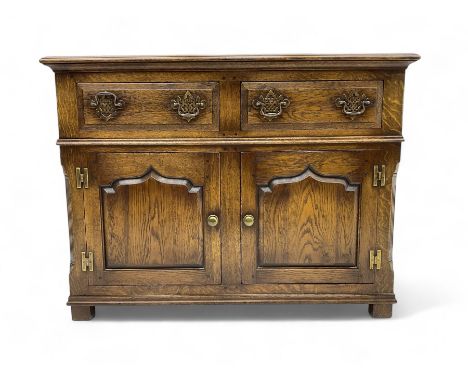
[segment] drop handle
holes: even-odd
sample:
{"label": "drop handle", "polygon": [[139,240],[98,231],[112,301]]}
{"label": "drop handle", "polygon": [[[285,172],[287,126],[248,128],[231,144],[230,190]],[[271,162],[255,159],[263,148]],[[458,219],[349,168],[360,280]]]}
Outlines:
{"label": "drop handle", "polygon": [[184,95],[180,94],[177,97],[171,101],[171,108],[177,111],[178,116],[183,119],[188,123],[199,116],[201,110],[205,109],[207,105],[207,101],[197,94],[193,94],[187,90]]}
{"label": "drop handle", "polygon": [[254,224],[255,220],[254,216],[250,214],[246,214],[243,218],[243,222],[245,226],[250,227]]}
{"label": "drop handle", "polygon": [[361,115],[365,113],[368,107],[373,105],[374,101],[370,99],[363,93],[356,89],[346,92],[334,100],[336,107],[341,109],[343,114],[347,115],[352,120],[356,117]]}
{"label": "drop handle", "polygon": [[210,227],[214,227],[218,225],[219,221],[219,219],[217,215],[211,214],[213,215],[209,215],[207,219],[207,223]]}
{"label": "drop handle", "polygon": [[254,99],[253,98],[252,104],[253,108],[259,110],[259,114],[268,121],[271,121],[281,116],[283,112],[283,109],[287,108],[291,103],[289,98],[282,94],[276,89],[269,89],[264,92]]}

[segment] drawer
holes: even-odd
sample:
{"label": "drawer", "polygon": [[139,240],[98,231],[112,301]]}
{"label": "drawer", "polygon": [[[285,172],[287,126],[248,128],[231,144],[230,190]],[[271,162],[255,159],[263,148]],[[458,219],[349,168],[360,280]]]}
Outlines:
{"label": "drawer", "polygon": [[340,129],[344,130],[353,129],[381,129],[383,81],[302,81],[300,82],[243,82],[241,88],[241,112],[242,130],[259,130],[278,129],[299,130]]}
{"label": "drawer", "polygon": [[98,129],[102,131],[123,130],[154,130],[217,131],[219,124],[219,87],[217,82],[208,82],[204,83],[77,83],[79,129],[84,130]]}

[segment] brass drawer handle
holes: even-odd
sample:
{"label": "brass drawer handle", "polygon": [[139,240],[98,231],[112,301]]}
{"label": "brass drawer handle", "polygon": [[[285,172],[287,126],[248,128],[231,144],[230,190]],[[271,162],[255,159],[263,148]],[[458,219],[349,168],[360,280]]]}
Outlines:
{"label": "brass drawer handle", "polygon": [[200,114],[200,110],[204,109],[206,106],[206,100],[202,99],[199,95],[193,94],[187,90],[183,96],[178,95],[175,99],[171,100],[171,105],[172,109],[177,110],[178,115],[183,119],[189,122]]}
{"label": "brass drawer handle", "polygon": [[290,100],[286,96],[282,94],[278,91],[273,89],[268,90],[270,91],[265,92],[252,100],[252,105],[254,109],[259,110],[259,114],[268,121],[272,121],[272,120],[282,115],[283,109],[287,108],[290,104]]}
{"label": "brass drawer handle", "polygon": [[90,103],[91,108],[94,108],[96,113],[99,118],[107,122],[111,119],[117,116],[124,107],[125,103],[122,99],[118,98],[116,94],[106,91],[101,91],[96,94],[91,98]]}
{"label": "brass drawer handle", "polygon": [[246,214],[243,218],[243,222],[245,226],[250,227],[254,224],[255,220],[254,216],[250,214]]}
{"label": "brass drawer handle", "polygon": [[209,215],[207,219],[207,223],[210,227],[214,227],[218,225],[219,221],[219,219],[217,215],[211,214],[213,215]]}
{"label": "brass drawer handle", "polygon": [[353,90],[345,93],[335,99],[335,103],[336,107],[341,108],[343,113],[352,119],[353,119],[357,116],[361,115],[366,111],[366,107],[370,106],[374,103],[363,93],[361,93],[357,90]]}

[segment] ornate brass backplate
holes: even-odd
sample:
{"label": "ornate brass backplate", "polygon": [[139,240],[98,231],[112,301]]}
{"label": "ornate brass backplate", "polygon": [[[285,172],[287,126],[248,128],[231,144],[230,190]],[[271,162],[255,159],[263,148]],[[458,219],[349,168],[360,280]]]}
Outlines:
{"label": "ornate brass backplate", "polygon": [[366,107],[370,106],[374,103],[364,93],[360,93],[357,89],[355,89],[344,93],[333,101],[338,108],[341,108],[343,113],[352,119],[353,119],[357,116],[361,115],[366,111]]}
{"label": "ornate brass backplate", "polygon": [[106,122],[113,118],[117,116],[120,111],[124,108],[125,103],[122,99],[118,98],[116,94],[106,91],[102,91],[93,96],[90,101],[90,106],[95,109],[95,111],[98,117]]}
{"label": "ornate brass backplate", "polygon": [[187,90],[183,96],[178,95],[175,99],[171,100],[171,105],[172,109],[177,110],[178,115],[183,119],[189,122],[195,118],[200,114],[200,110],[204,109],[206,106],[206,100],[202,99],[199,95],[193,94]]}
{"label": "ornate brass backplate", "polygon": [[278,91],[274,89],[270,89],[252,100],[252,105],[255,109],[259,110],[260,115],[268,121],[272,121],[274,119],[279,117],[282,113],[284,108],[287,108],[290,104],[290,100],[286,96],[282,94]]}

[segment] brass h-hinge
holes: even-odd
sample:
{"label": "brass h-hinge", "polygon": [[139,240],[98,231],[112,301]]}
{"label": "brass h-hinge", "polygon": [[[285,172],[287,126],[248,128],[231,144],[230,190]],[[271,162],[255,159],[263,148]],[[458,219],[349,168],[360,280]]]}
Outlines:
{"label": "brass h-hinge", "polygon": [[370,269],[372,270],[375,268],[374,267],[378,270],[382,269],[381,268],[381,264],[382,252],[381,250],[373,251],[375,250],[370,250],[369,254],[370,260]]}
{"label": "brass h-hinge", "polygon": [[376,187],[380,186],[381,187],[385,186],[386,179],[385,174],[385,165],[374,165],[373,174],[373,186]]}
{"label": "brass h-hinge", "polygon": [[77,166],[76,171],[76,187],[77,189],[81,189],[82,187],[86,189],[88,188],[88,168],[83,168],[83,172],[81,172],[81,168]]}
{"label": "brass h-hinge", "polygon": [[87,252],[81,252],[82,270],[84,272],[88,271],[93,272],[94,265],[93,252],[88,252],[88,254],[85,253]]}

